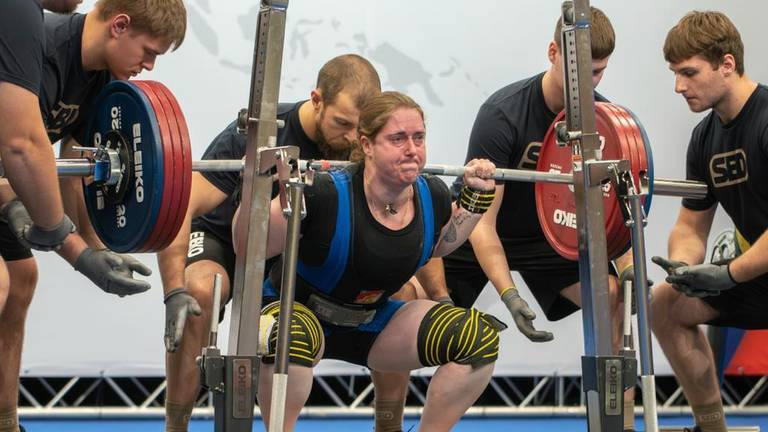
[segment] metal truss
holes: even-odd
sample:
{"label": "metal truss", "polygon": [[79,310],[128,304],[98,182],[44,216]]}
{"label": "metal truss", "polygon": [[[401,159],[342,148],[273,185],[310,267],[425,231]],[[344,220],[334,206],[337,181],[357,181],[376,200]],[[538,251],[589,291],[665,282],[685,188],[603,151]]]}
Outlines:
{"label": "metal truss", "polygon": [[[22,377],[20,388],[20,415],[28,417],[119,417],[132,416],[151,417],[164,415],[165,380],[157,377]],[[522,377],[498,376],[493,378],[483,395],[467,414],[471,416],[562,415],[575,415],[586,414],[580,376],[542,376]],[[334,415],[355,417],[372,415],[374,391],[370,377],[365,375],[346,375],[342,376],[315,376],[313,390],[303,415],[308,417]],[[768,376],[756,377],[726,377],[721,387],[727,413],[768,414]],[[689,411],[682,389],[673,377],[657,377],[657,398],[660,414],[681,414]],[[426,399],[426,391],[430,378],[426,376],[413,376],[409,384],[409,394],[406,405],[405,415],[420,415]],[[209,393],[201,392],[193,416],[213,416],[212,400]],[[636,402],[638,413],[642,402],[638,399]]]}

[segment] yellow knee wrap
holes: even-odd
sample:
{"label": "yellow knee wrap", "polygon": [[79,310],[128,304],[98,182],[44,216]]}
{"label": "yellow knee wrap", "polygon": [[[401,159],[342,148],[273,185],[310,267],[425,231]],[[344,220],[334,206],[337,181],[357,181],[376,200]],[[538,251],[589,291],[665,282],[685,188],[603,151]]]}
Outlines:
{"label": "yellow knee wrap", "polygon": [[[291,337],[289,355],[289,362],[308,367],[312,367],[315,359],[319,352],[322,342],[322,329],[319,322],[313,313],[303,305],[299,303],[295,303],[291,321]],[[278,325],[274,325],[269,336],[269,349],[268,353],[262,357],[262,361],[273,364],[275,355],[277,339]],[[273,302],[262,309],[262,315],[269,315],[275,317],[279,324],[279,310],[280,306],[279,302]]]}
{"label": "yellow knee wrap", "polygon": [[454,362],[462,364],[470,364],[477,367],[493,362],[498,358],[499,332],[507,327],[492,315],[482,313],[472,308],[468,309],[442,304],[438,304],[428,311],[419,327],[417,344],[420,362],[426,366],[434,366]]}

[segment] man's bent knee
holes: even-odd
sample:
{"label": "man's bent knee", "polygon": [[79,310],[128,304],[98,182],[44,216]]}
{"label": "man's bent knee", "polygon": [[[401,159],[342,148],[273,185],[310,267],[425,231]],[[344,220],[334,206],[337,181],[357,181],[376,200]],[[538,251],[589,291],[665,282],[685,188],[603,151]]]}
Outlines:
{"label": "man's bent knee", "polygon": [[9,274],[10,288],[7,303],[17,310],[20,308],[27,309],[31,303],[38,278],[38,272],[36,263],[33,258],[19,260],[6,262]]}
{"label": "man's bent knee", "polygon": [[196,300],[206,315],[210,313],[211,306],[213,302],[213,284],[215,273],[221,273],[223,278],[222,285],[222,294],[221,305],[223,307],[229,294],[229,282],[227,273],[219,264],[212,261],[199,261],[188,266],[185,272],[186,283],[185,287],[190,295]]}

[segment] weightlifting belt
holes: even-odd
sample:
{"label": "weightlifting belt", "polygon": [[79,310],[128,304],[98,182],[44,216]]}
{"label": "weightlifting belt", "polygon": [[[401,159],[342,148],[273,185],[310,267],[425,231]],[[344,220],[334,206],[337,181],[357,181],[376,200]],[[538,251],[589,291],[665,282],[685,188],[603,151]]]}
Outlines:
{"label": "weightlifting belt", "polygon": [[357,327],[361,325],[370,323],[374,319],[377,309],[365,309],[349,305],[340,304],[324,298],[316,294],[310,294],[306,303],[306,305],[316,316],[320,320],[337,326],[348,327]]}

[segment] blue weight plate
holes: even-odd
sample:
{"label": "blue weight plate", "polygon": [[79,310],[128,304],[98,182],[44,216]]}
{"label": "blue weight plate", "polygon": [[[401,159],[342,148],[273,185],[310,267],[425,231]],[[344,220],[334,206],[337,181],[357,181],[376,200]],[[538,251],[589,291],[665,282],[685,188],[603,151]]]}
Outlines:
{"label": "blue weight plate", "polygon": [[142,91],[129,81],[114,81],[105,87],[95,102],[96,108],[90,122],[88,134],[88,145],[96,147],[101,145],[102,137],[112,130],[118,130],[127,142],[133,154],[134,166],[132,178],[128,179],[127,189],[122,202],[110,203],[104,199],[103,193],[98,185],[84,183],[85,200],[91,222],[97,234],[109,249],[119,252],[130,252],[136,250],[145,244],[154,229],[162,203],[164,182],[163,159],[163,146],[158,121],[150,103]]}
{"label": "blue weight plate", "polygon": [[646,154],[648,172],[647,172],[649,183],[649,191],[644,203],[644,209],[647,216],[650,211],[654,188],[654,171],[652,151],[649,138],[645,129],[637,116],[628,107],[623,107],[631,116],[640,131],[642,138]]}

